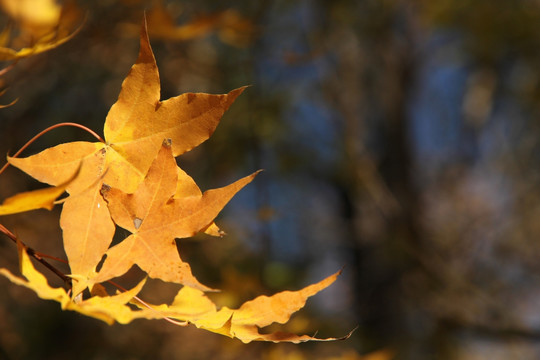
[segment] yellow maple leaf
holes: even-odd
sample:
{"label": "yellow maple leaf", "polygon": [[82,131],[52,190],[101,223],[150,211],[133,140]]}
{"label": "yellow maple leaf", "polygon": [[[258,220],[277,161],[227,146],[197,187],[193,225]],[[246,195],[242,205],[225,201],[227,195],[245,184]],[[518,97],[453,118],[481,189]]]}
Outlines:
{"label": "yellow maple leaf", "polygon": [[304,307],[307,299],[321,291],[333,283],[342,271],[340,271],[316,283],[297,291],[284,291],[271,296],[260,296],[245,303],[237,309],[231,309],[225,306],[218,311],[216,305],[200,290],[185,286],[179,291],[171,305],[158,305],[152,306],[153,311],[140,307],[141,311],[137,316],[151,319],[165,316],[182,321],[187,321],[198,327],[233,338],[237,338],[246,344],[252,341],[291,342],[296,343],[308,341],[330,341],[348,338],[349,334],[342,338],[331,338],[321,339],[306,335],[297,335],[289,333],[279,332],[267,334],[260,334],[259,329],[274,323],[284,324],[290,319],[291,315]]}
{"label": "yellow maple leaf", "polygon": [[[57,145],[27,158],[8,158],[10,163],[42,182],[54,185],[61,184],[71,177],[82,160],[81,175],[65,188],[70,195],[63,206],[60,222],[63,232],[64,245],[72,273],[83,277],[90,277],[111,243],[115,228],[106,205],[101,196],[100,191],[103,182],[126,192],[133,192],[143,179],[165,138],[172,139],[172,153],[177,156],[202,143],[212,134],[224,113],[244,88],[240,88],[223,95],[214,95],[202,93],[187,93],[160,102],[160,84],[158,70],[148,38],[145,22],[141,30],[139,57],[123,83],[119,97],[108,113],[104,127],[105,143],[74,142]],[[74,296],[85,289],[74,282]]]}
{"label": "yellow maple leaf", "polygon": [[226,187],[207,191],[203,194],[173,198],[178,184],[176,161],[172,153],[171,142],[166,140],[147,174],[144,180],[132,195],[104,184],[102,194],[108,205],[113,221],[118,225],[131,232],[131,235],[107,251],[107,258],[94,281],[101,282],[123,275],[135,264],[148,273],[150,277],[200,288],[206,290],[211,290],[198,282],[191,272],[190,266],[180,259],[174,239],[192,236],[209,225],[225,205],[237,192],[254,178],[256,173],[242,179]]}
{"label": "yellow maple leaf", "polygon": [[4,61],[15,60],[38,54],[47,51],[51,50],[63,44],[71,39],[75,36],[78,30],[69,35],[53,41],[34,44],[33,46],[25,47],[21,49],[17,50],[6,47],[0,47],[0,61]]}
{"label": "yellow maple leaf", "polygon": [[19,213],[42,208],[49,210],[51,210],[55,204],[56,199],[65,192],[67,186],[78,176],[78,172],[73,175],[73,177],[64,183],[57,186],[41,189],[20,193],[5,199],[0,208],[0,216]]}
{"label": "yellow maple leaf", "polygon": [[50,210],[54,207],[54,202],[65,190],[66,185],[59,186],[20,193],[6,199],[4,201],[0,207],[0,216],[3,215],[14,214],[42,208]]}
{"label": "yellow maple leaf", "polygon": [[77,302],[73,301],[66,291],[62,288],[54,288],[49,285],[45,276],[36,270],[22,244],[18,241],[18,247],[20,263],[20,269],[24,278],[18,277],[5,268],[0,268],[0,275],[4,276],[14,283],[28,288],[35,292],[41,298],[47,300],[53,300],[59,302],[63,310],[72,310],[103,321],[111,325],[116,321],[120,323],[127,323],[136,318],[140,317],[137,311],[133,311],[128,304],[140,291],[144,285],[145,279],[132,289],[121,293],[117,295],[105,297],[95,296],[87,300]]}
{"label": "yellow maple leaf", "polygon": [[15,60],[38,54],[55,48],[70,40],[77,34],[81,27],[75,29],[74,23],[79,22],[81,17],[78,10],[73,4],[67,3],[61,6],[55,0],[0,0],[0,7],[17,25],[21,33],[20,38],[14,40],[17,44],[16,49],[7,46],[10,39],[11,27],[6,27],[0,37],[0,61],[6,61]]}

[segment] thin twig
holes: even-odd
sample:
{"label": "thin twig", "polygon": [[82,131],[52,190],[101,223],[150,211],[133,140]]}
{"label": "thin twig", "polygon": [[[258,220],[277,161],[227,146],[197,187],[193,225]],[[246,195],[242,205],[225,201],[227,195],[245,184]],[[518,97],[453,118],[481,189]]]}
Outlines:
{"label": "thin twig", "polygon": [[68,264],[68,261],[57,257],[46,254],[39,252],[36,251],[35,253],[42,258],[46,258],[60,262],[67,264]]}
{"label": "thin twig", "polygon": [[18,61],[19,60],[15,60],[13,63],[0,70],[0,76],[2,76],[6,74],[6,73],[10,71],[14,68]]}
{"label": "thin twig", "polygon": [[19,243],[24,247],[29,256],[31,256],[50,270],[56,275],[61,278],[70,289],[72,285],[72,280],[67,276],[55,267],[49,263],[43,258],[42,254],[36,251],[32,248],[28,246],[14,235],[11,231],[4,226],[5,225],[0,224],[0,232],[4,233],[8,237],[16,244]]}

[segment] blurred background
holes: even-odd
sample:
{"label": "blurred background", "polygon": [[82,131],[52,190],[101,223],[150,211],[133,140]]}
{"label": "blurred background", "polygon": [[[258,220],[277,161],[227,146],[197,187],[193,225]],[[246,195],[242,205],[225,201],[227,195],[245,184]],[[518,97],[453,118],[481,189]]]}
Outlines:
{"label": "blurred background", "polygon": [[[348,340],[328,343],[284,344],[246,344],[191,327],[181,328],[158,320],[111,326],[67,311],[4,279],[0,279],[0,359],[281,359],[540,359],[540,176],[540,67],[540,1],[473,0],[369,0],[207,1],[81,0],[63,1],[0,0],[0,45],[17,50],[38,43],[53,43],[82,27],[72,39],[49,51],[0,64],[10,70],[0,75],[0,104],[17,103],[0,111],[0,154],[12,154],[40,130],[59,122],[78,122],[102,134],[104,119],[138,53],[138,34],[143,13],[147,12],[150,36],[161,76],[162,100],[186,92],[224,93],[244,85],[252,85],[235,101],[210,139],[177,160],[203,190],[222,186],[263,167],[266,171],[233,199],[216,221],[229,234],[221,240],[202,236],[178,241],[180,251],[202,283],[224,290],[215,300],[230,307],[262,294],[301,288],[343,268],[343,275],[329,288],[309,300],[308,305],[280,330],[338,338],[359,326]],[[64,258],[58,221],[59,209],[2,217],[2,223],[35,249]],[[59,143],[94,138],[77,128],[61,128],[45,135],[22,154],[29,155]],[[0,198],[43,186],[11,167],[0,178]],[[0,241],[0,267],[17,269],[16,247],[6,238]],[[150,284],[146,299],[151,300],[161,294]]]}

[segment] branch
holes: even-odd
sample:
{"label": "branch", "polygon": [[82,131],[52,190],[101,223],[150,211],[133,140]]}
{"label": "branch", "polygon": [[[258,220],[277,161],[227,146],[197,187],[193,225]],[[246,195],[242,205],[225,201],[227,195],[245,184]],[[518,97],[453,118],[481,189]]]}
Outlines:
{"label": "branch", "polygon": [[[12,240],[16,244],[20,243],[25,249],[29,256],[31,256],[50,270],[56,275],[61,278],[68,288],[71,289],[72,285],[72,279],[67,276],[62,272],[52,265],[45,260],[44,257],[49,257],[42,254],[36,251],[32,248],[28,246],[14,235],[11,231],[1,224],[0,225],[0,231]],[[49,258],[57,259],[53,257]]]}

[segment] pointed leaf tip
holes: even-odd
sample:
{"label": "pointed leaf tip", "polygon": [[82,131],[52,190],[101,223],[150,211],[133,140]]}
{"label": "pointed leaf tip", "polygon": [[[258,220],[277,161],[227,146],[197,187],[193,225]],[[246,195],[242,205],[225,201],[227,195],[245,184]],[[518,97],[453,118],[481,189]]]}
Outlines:
{"label": "pointed leaf tip", "polygon": [[146,15],[144,15],[143,18],[141,26],[140,37],[140,47],[141,49],[139,55],[139,60],[141,60],[141,55],[142,57],[143,53],[146,55],[150,55],[151,59],[151,60],[155,61],[154,59],[153,52],[151,48],[148,32]]}

